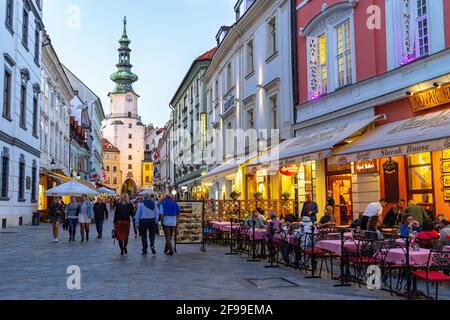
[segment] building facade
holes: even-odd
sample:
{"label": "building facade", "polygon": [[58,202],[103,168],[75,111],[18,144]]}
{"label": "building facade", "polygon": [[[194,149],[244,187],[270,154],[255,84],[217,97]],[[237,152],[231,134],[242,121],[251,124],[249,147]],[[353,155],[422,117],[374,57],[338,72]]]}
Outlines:
{"label": "building facade", "polygon": [[0,104],[2,108],[2,117],[0,123],[0,150],[1,154],[0,187],[0,220],[2,228],[32,223],[32,212],[37,212],[39,172],[40,145],[39,136],[39,118],[41,98],[41,48],[43,24],[42,19],[42,0],[32,0],[18,1],[8,0],[0,2],[0,41],[2,76],[0,80],[0,85],[3,90],[0,96]]}
{"label": "building facade", "polygon": [[70,133],[70,103],[75,95],[74,91],[60,62],[59,58],[52,45],[50,37],[44,31],[42,49],[42,76],[41,85],[42,91],[40,117],[40,148],[41,152],[40,163],[39,195],[38,210],[47,210],[47,199],[44,195],[45,191],[67,180],[60,178],[57,175],[70,176],[69,155]]}
{"label": "building facade", "polygon": [[89,165],[90,151],[89,146],[87,142],[87,133],[83,127],[78,123],[74,116],[70,116],[70,134],[69,155],[71,171],[71,178],[73,179],[80,180],[85,182],[89,182]]}
{"label": "building facade", "polygon": [[122,185],[122,174],[120,170],[120,150],[113,145],[106,139],[102,139],[103,157],[103,174],[102,179],[105,185],[109,188],[116,191],[117,194],[120,194],[121,189]]}
{"label": "building facade", "polygon": [[173,147],[173,123],[170,119],[166,124],[164,128],[165,129],[157,147],[160,156],[160,160],[158,164],[157,169],[160,175],[160,180],[159,191],[163,193],[172,193],[172,191],[176,190],[175,185],[175,165]]}
{"label": "building facade", "polygon": [[280,199],[282,191],[278,170],[268,170],[260,165],[258,159],[267,149],[277,145],[283,140],[291,137],[291,126],[293,122],[292,67],[291,58],[291,13],[289,1],[237,1],[235,8],[237,20],[233,26],[221,28],[216,36],[218,47],[203,78],[207,89],[208,134],[207,138],[208,146],[207,159],[208,169],[202,183],[209,188],[209,197],[218,200],[230,199],[230,195],[233,191],[239,193],[241,200],[253,199],[258,192],[265,198],[275,200]]}
{"label": "building facade", "polygon": [[115,89],[109,94],[110,102],[110,113],[107,115],[102,128],[103,137],[109,141],[120,150],[121,157],[120,161],[123,185],[121,191],[136,194],[142,186],[142,165],[144,158],[144,144],[145,126],[142,122],[138,112],[138,103],[139,95],[134,92],[132,84],[139,79],[131,70],[132,66],[130,60],[130,56],[131,50],[129,46],[131,42],[127,35],[126,28],[126,19],[125,19],[122,37],[119,41],[120,45],[119,52],[119,61],[117,65],[118,71],[111,75],[111,80],[116,83]]}
{"label": "building facade", "polygon": [[102,134],[101,129],[105,116],[101,101],[99,97],[67,68],[65,66],[65,70],[71,84],[75,91],[76,95],[71,102],[72,114],[78,122],[84,129],[87,134],[87,141],[89,148],[89,159],[87,169],[89,173],[88,180],[95,183],[100,183],[101,181],[103,155],[102,154],[102,141],[101,143]]}
{"label": "building facade", "polygon": [[205,86],[201,79],[210,63],[216,49],[214,48],[198,57],[192,64],[171,101],[170,106],[173,111],[174,141],[174,151],[176,167],[175,178],[175,183],[183,198],[198,200],[204,198],[204,194],[196,192],[201,186],[201,176],[205,173],[206,169],[204,158],[206,150],[206,131],[207,111],[205,94],[206,90]]}

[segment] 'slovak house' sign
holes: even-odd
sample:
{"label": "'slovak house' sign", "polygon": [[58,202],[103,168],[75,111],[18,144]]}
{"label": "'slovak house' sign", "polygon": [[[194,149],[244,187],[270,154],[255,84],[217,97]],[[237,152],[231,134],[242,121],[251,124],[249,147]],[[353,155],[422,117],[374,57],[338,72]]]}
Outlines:
{"label": "'slovak house' sign", "polygon": [[418,112],[436,107],[445,104],[450,103],[450,84],[442,87],[414,94],[413,96],[409,98],[413,113],[414,112]]}

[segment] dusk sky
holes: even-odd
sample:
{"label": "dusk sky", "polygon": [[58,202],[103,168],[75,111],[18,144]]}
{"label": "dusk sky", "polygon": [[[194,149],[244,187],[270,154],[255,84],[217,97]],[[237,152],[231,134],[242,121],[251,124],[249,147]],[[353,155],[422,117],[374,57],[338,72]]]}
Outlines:
{"label": "dusk sky", "polygon": [[233,6],[237,0],[131,0],[127,1],[111,0],[44,0],[45,11],[44,20],[45,26],[60,60],[101,98],[105,112],[109,113],[109,101],[106,95],[114,89],[114,83],[108,78],[116,70],[118,42],[122,32],[123,17],[127,16],[128,23],[127,28],[131,41],[133,72],[139,76],[139,81],[134,84],[134,89],[140,96],[139,111],[145,123],[152,123],[159,127],[164,126],[170,115],[169,103],[192,62],[198,56],[215,46],[215,36],[221,25],[231,25],[234,20]]}

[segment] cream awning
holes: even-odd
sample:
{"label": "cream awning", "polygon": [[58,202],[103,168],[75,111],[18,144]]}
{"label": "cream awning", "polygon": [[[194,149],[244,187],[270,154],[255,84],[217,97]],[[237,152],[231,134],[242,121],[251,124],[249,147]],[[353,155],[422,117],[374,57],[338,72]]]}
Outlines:
{"label": "cream awning", "polygon": [[428,152],[446,149],[450,149],[450,109],[444,111],[431,113],[379,126],[348,146],[343,147],[337,150],[334,154],[340,162],[351,162],[398,156],[424,152]]}

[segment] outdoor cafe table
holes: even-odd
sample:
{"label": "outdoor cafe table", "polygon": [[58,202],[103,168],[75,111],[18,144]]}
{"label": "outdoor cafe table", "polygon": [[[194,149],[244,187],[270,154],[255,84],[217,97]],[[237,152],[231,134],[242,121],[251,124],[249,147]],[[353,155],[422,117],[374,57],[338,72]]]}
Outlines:
{"label": "outdoor cafe table", "polygon": [[235,224],[234,222],[232,226],[229,222],[227,225],[221,226],[221,231],[226,232],[231,232],[232,230],[234,231],[240,228],[241,227],[240,224]]}
{"label": "outdoor cafe table", "polygon": [[268,233],[268,230],[266,229],[255,229],[254,235],[253,233],[253,229],[249,229],[247,232],[247,236],[248,236],[250,240],[265,240]]}
{"label": "outdoor cafe table", "polygon": [[[341,240],[322,240],[317,243],[317,247],[323,250],[332,252],[340,256],[342,255],[342,245]],[[349,252],[353,252],[357,250],[357,243],[354,241],[345,241],[344,244],[344,249],[348,251]]]}
{"label": "outdoor cafe table", "polygon": [[211,225],[214,230],[224,231],[223,228],[227,226],[230,226],[230,222],[222,221],[211,221]]}
{"label": "outdoor cafe table", "polygon": [[[413,249],[409,250],[409,262],[410,266],[426,266],[428,262],[428,258],[430,253],[429,249],[419,248],[421,249],[417,251],[411,250]],[[405,249],[401,248],[393,248],[395,249],[390,249],[385,258],[386,262],[401,265],[405,264],[406,260],[406,254]]]}

